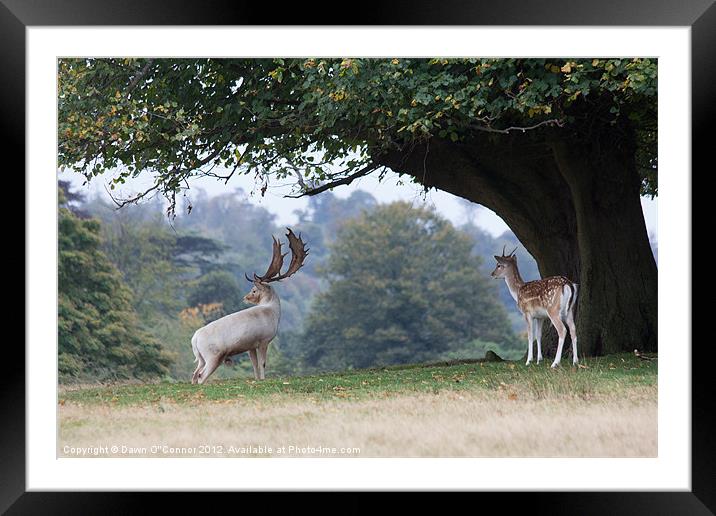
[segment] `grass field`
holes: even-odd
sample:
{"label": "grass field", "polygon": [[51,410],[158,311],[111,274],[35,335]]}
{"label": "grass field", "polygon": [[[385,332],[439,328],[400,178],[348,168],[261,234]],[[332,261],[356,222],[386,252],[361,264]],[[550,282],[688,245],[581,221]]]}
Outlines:
{"label": "grass field", "polygon": [[273,456],[444,457],[655,457],[657,453],[657,361],[644,361],[627,354],[589,359],[575,369],[565,360],[558,370],[550,370],[548,361],[538,366],[512,362],[483,362],[426,364],[296,377],[276,377],[261,381],[243,379],[210,381],[203,386],[180,383],[128,384],[108,386],[61,386],[59,392],[59,425],[58,456],[185,456],[238,457]]}

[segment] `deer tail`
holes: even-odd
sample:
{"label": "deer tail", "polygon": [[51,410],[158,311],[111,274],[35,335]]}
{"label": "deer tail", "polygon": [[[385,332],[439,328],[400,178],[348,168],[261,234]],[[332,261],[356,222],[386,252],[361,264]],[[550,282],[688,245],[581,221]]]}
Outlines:
{"label": "deer tail", "polygon": [[577,298],[578,288],[578,284],[571,282],[567,284],[569,286],[571,294],[568,301],[567,312],[571,312],[575,305]]}

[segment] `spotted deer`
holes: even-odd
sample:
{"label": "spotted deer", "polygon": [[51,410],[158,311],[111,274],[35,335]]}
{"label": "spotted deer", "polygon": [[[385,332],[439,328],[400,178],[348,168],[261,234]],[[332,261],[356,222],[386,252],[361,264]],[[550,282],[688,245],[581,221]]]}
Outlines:
{"label": "spotted deer", "polygon": [[192,376],[192,383],[203,384],[221,363],[232,364],[231,356],[248,352],[252,362],[255,379],[264,379],[268,346],[277,334],[281,312],[279,296],[269,283],[282,280],[296,273],[303,265],[308,252],[300,236],[296,237],[292,230],[288,229],[287,237],[292,256],[287,272],[280,274],[285,255],[281,251],[281,243],[273,236],[273,253],[271,262],[265,274],[261,276],[254,274],[252,279],[245,274],[247,280],[253,283],[251,290],[243,297],[244,301],[257,305],[228,315],[210,323],[196,331],[191,341],[197,367]]}
{"label": "spotted deer", "polygon": [[528,352],[526,364],[529,365],[533,359],[532,344],[536,337],[537,345],[537,364],[542,360],[541,342],[542,330],[542,325],[545,319],[549,319],[557,331],[559,339],[555,359],[550,367],[556,368],[560,363],[564,342],[567,332],[565,325],[569,328],[572,343],[573,365],[578,364],[576,327],[574,321],[574,310],[577,298],[577,284],[562,276],[554,276],[528,282],[523,281],[520,275],[514,249],[509,255],[505,255],[503,246],[502,256],[494,256],[497,262],[496,268],[491,274],[493,278],[504,279],[511,294],[517,303],[518,308],[523,315],[527,324],[528,338]]}

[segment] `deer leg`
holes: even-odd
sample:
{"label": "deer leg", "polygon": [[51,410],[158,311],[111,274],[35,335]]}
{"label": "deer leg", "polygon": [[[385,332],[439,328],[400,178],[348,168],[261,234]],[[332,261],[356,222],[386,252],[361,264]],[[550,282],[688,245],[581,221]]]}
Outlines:
{"label": "deer leg", "polygon": [[542,360],[541,340],[542,336],[542,331],[543,319],[535,318],[533,321],[534,328],[533,332],[536,340],[537,346],[537,364],[539,364]]}
{"label": "deer leg", "polygon": [[196,355],[198,359],[198,363],[197,367],[193,373],[192,378],[192,384],[196,384],[199,378],[201,370],[204,368],[206,362],[201,354]]}
{"label": "deer leg", "polygon": [[573,365],[577,365],[578,361],[577,346],[577,340],[576,327],[574,321],[573,315],[572,311],[568,312],[566,317],[566,321],[569,331],[572,343]]}
{"label": "deer leg", "polygon": [[205,383],[208,378],[218,367],[223,360],[223,357],[213,355],[207,359],[205,365],[203,369],[199,375],[198,383],[201,384]]}
{"label": "deer leg", "polygon": [[259,373],[258,364],[257,351],[256,349],[252,349],[248,351],[252,364],[254,372],[254,375],[255,379],[259,379]]}
{"label": "deer leg", "polygon": [[558,347],[556,353],[555,359],[551,366],[552,368],[556,368],[559,365],[561,358],[564,342],[566,336],[567,330],[560,317],[558,313],[554,314],[550,313],[549,316],[552,323],[557,331],[559,339],[558,340]]}
{"label": "deer leg", "polygon": [[525,317],[527,323],[528,339],[528,354],[526,362],[526,365],[528,365],[532,362],[533,356],[532,346],[533,340],[533,319],[529,316]]}
{"label": "deer leg", "polygon": [[265,372],[267,352],[268,347],[269,343],[263,343],[259,346],[258,351],[258,360],[260,379],[265,379]]}

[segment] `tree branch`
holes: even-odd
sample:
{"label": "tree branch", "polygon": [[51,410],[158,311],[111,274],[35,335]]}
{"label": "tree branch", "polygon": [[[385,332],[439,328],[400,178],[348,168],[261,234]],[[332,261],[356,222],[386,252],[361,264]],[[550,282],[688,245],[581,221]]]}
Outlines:
{"label": "tree branch", "polygon": [[559,119],[548,119],[531,126],[527,126],[523,127],[513,126],[503,129],[498,129],[487,126],[471,125],[469,126],[472,128],[480,131],[497,133],[502,134],[508,134],[512,131],[518,130],[524,132],[528,130],[532,130],[544,125],[555,125],[559,127],[563,127],[563,121]]}
{"label": "tree branch", "polygon": [[306,190],[297,195],[286,195],[287,198],[300,198],[306,196],[313,196],[337,186],[351,184],[354,180],[369,174],[381,166],[373,163],[372,163],[350,175],[340,179],[326,183],[320,186]]}
{"label": "tree branch", "polygon": [[138,84],[141,79],[147,74],[153,63],[155,59],[150,58],[145,65],[132,80],[125,91],[125,96],[129,94]]}
{"label": "tree branch", "polygon": [[157,190],[161,185],[157,183],[145,191],[130,198],[126,199],[119,199],[113,196],[107,188],[105,183],[104,187],[107,193],[111,199],[116,205],[118,210],[129,204],[133,204],[137,202],[147,196],[150,192]]}

